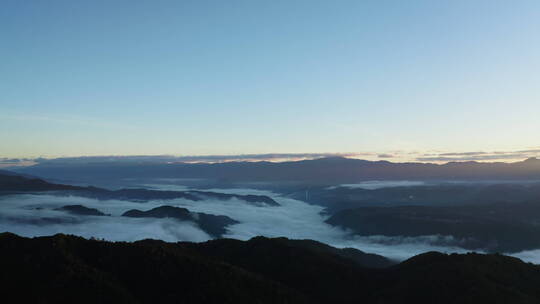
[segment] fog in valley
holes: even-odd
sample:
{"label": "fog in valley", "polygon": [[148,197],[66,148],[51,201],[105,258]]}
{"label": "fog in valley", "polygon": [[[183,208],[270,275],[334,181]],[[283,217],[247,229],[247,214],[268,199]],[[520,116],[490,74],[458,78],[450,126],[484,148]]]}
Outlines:
{"label": "fog in valley", "polygon": [[[24,236],[40,236],[60,233],[77,235],[87,238],[96,238],[114,241],[132,241],[150,238],[171,242],[182,241],[202,242],[213,238],[194,222],[169,218],[132,218],[121,215],[126,211],[136,209],[144,211],[164,205],[186,208],[190,211],[216,215],[225,215],[239,222],[228,226],[223,237],[246,240],[259,235],[270,237],[285,237],[295,239],[311,239],[320,241],[339,248],[349,247],[356,248],[365,252],[379,254],[395,260],[403,260],[426,251],[455,252],[461,253],[470,251],[460,247],[460,242],[450,236],[429,235],[413,237],[381,236],[362,236],[354,235],[342,228],[329,225],[325,221],[328,217],[321,205],[314,205],[273,192],[259,189],[237,188],[226,189],[220,188],[204,190],[223,193],[265,195],[274,199],[281,206],[273,206],[250,204],[240,199],[233,198],[227,200],[207,199],[200,201],[193,201],[185,199],[159,200],[151,200],[147,202],[135,202],[123,200],[103,200],[74,196],[42,194],[19,194],[0,197],[0,231],[8,231]],[[108,216],[77,215],[56,209],[67,205],[80,205],[101,211]],[[185,191],[191,188],[182,185],[164,184],[155,181],[144,185],[147,189],[175,191]],[[540,262],[540,249],[512,254],[526,261]],[[387,186],[418,184],[406,182],[390,182]],[[368,188],[385,186],[372,182],[367,184]]]}

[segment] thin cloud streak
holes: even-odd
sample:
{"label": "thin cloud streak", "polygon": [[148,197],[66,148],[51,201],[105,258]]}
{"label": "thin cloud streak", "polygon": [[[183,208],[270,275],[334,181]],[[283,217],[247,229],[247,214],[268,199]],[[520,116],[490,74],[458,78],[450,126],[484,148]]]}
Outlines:
{"label": "thin cloud streak", "polygon": [[486,152],[482,151],[478,152],[457,152],[433,154],[425,154],[421,157],[417,157],[416,160],[422,162],[451,162],[474,161],[506,161],[523,160],[528,158],[532,158],[540,156],[540,149],[533,149],[531,150],[509,151],[502,151]]}

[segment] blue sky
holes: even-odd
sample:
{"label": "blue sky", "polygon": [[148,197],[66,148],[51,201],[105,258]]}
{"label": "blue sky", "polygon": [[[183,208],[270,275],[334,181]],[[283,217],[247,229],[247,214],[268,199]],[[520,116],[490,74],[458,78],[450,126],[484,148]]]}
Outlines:
{"label": "blue sky", "polygon": [[6,1],[0,3],[0,157],[173,154],[186,155],[281,153],[417,152],[514,151],[540,147],[540,1],[276,1]]}

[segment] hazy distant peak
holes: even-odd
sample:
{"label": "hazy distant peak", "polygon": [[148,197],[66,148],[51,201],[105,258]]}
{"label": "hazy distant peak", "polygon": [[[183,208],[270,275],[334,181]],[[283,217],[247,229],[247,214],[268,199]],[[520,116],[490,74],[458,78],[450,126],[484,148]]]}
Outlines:
{"label": "hazy distant peak", "polygon": [[334,161],[347,160],[349,159],[343,156],[327,156],[329,157],[324,157],[316,159],[314,160],[319,161]]}
{"label": "hazy distant peak", "polygon": [[344,162],[370,162],[372,161],[362,160],[363,159],[350,158],[343,156],[327,156],[329,157],[325,157],[311,160],[307,160],[305,161],[312,162],[326,162],[331,163],[331,162],[335,163]]}

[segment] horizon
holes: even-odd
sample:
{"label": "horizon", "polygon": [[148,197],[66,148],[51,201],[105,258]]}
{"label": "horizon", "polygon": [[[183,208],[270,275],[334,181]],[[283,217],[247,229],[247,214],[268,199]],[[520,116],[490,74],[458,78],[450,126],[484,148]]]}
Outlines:
{"label": "horizon", "polygon": [[0,241],[3,296],[21,303],[229,303],[418,303],[540,303],[540,0],[474,0],[360,0],[179,0],[4,0],[0,4]]}
{"label": "horizon", "polygon": [[[500,159],[475,159],[474,156],[470,159],[452,159],[427,161],[403,160],[388,158],[369,159],[361,156],[367,156],[364,154],[356,154],[352,153],[336,154],[328,153],[308,154],[310,153],[296,154],[292,153],[286,154],[273,153],[269,154],[219,155],[193,155],[189,156],[175,155],[105,155],[83,156],[40,158],[0,158],[0,169],[5,169],[37,165],[44,162],[51,161],[83,161],[80,163],[88,163],[89,159],[100,163],[105,161],[116,162],[122,161],[175,164],[212,164],[236,162],[266,162],[275,163],[292,162],[333,158],[337,158],[375,162],[385,162],[397,164],[404,163],[432,164],[443,165],[454,163],[484,163],[488,164],[505,163],[518,163],[530,160],[539,160],[537,153],[535,149],[535,153],[524,158]],[[461,152],[457,155],[463,155]]]}

